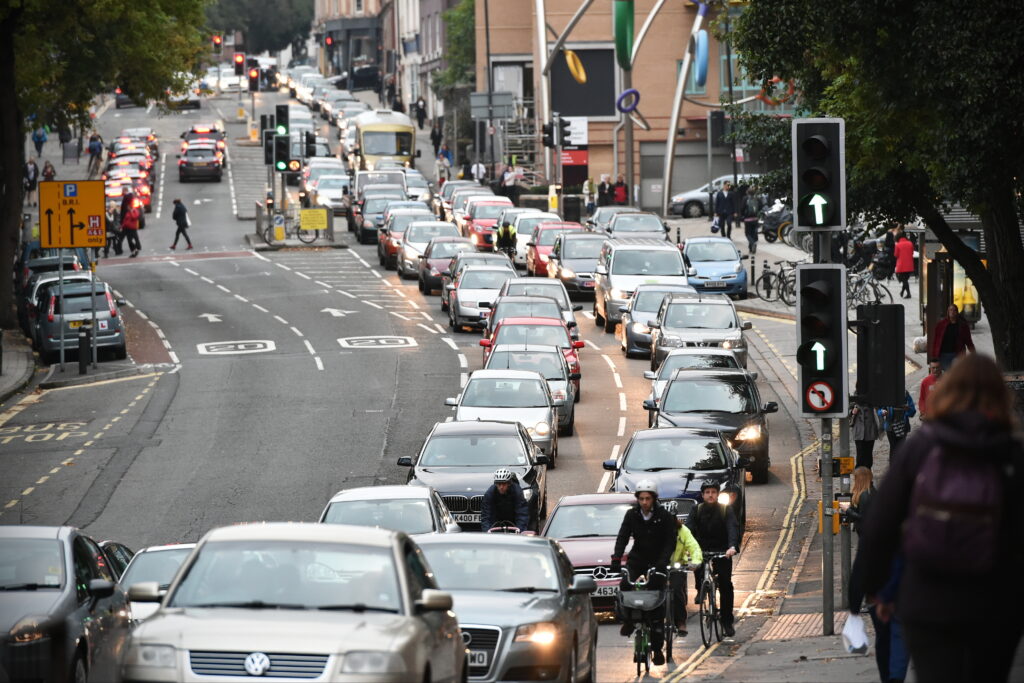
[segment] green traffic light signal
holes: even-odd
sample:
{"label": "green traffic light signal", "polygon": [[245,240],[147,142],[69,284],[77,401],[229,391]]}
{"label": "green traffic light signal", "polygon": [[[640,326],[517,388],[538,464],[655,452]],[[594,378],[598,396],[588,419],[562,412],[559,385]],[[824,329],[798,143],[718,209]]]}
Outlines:
{"label": "green traffic light signal", "polygon": [[282,160],[278,160],[275,165],[277,170],[282,171],[286,170],[286,162]]}
{"label": "green traffic light signal", "polygon": [[279,135],[283,135],[287,134],[287,128],[283,125],[277,125],[276,128],[276,133]]}

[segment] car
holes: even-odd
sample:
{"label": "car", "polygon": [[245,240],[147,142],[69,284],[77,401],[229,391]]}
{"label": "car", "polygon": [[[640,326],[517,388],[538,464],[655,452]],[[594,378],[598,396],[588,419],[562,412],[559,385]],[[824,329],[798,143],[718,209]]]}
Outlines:
{"label": "car", "polygon": [[620,307],[622,328],[620,336],[621,347],[626,358],[637,356],[649,356],[651,352],[651,336],[650,323],[655,321],[663,298],[669,294],[696,294],[695,290],[688,285],[651,283],[638,285],[626,305]]}
{"label": "car", "polygon": [[181,150],[184,151],[191,143],[209,142],[213,143],[218,150],[225,151],[227,148],[227,133],[222,127],[215,123],[196,123],[187,130],[180,134],[181,144]]}
{"label": "car", "polygon": [[487,359],[484,370],[529,370],[541,374],[547,382],[553,400],[563,402],[558,406],[559,436],[571,436],[574,432],[575,408],[574,409],[576,389],[573,380],[580,380],[579,374],[571,372],[565,357],[557,347],[531,344],[502,344],[493,348]]}
{"label": "car", "polygon": [[556,238],[561,234],[567,231],[583,231],[583,227],[580,223],[568,222],[543,222],[534,227],[527,244],[526,259],[526,270],[528,276],[547,277],[547,268],[550,254]]}
{"label": "car", "polygon": [[479,330],[485,323],[484,318],[489,309],[482,307],[482,303],[489,304],[495,300],[498,292],[506,280],[515,276],[514,271],[503,267],[479,266],[471,266],[462,270],[446,288],[448,292],[448,322],[451,329],[461,331],[466,325]]}
{"label": "car", "polygon": [[[31,336],[37,314],[36,303],[38,293],[42,287],[57,286],[61,277],[60,273],[52,272],[37,272],[32,274],[17,299],[16,311],[19,323],[27,335]],[[69,271],[63,274],[64,284],[86,282],[91,282],[93,275],[91,270]]]}
{"label": "car", "polygon": [[[634,494],[602,493],[563,496],[552,510],[540,535],[556,540],[571,562],[576,576],[591,576],[595,581],[595,588],[590,595],[595,611],[611,612],[615,609],[622,574],[612,571],[610,565],[617,536],[626,512],[637,504]],[[631,540],[622,558],[624,563],[631,545]]]}
{"label": "car", "polygon": [[110,540],[105,540],[98,543],[107,561],[107,565],[116,579],[120,579],[133,557],[135,553],[128,547],[122,543]]}
{"label": "car", "polygon": [[[136,583],[149,582],[156,582],[160,590],[166,592],[178,569],[190,554],[196,545],[195,543],[184,543],[153,546],[145,548],[136,553],[119,579],[119,583],[125,588]],[[158,607],[156,602],[131,602],[131,618],[132,624],[140,623],[152,615]]]}
{"label": "car", "polygon": [[[579,351],[585,345],[583,341],[571,339],[569,330],[564,321],[547,318],[510,317],[502,320],[497,323],[490,337],[481,339],[479,343],[483,350],[483,361],[485,365],[492,349],[501,344],[536,344],[557,346],[566,358],[571,373],[581,374]],[[581,394],[580,378],[572,380],[576,390],[575,401],[579,402]]]}
{"label": "car", "polygon": [[403,532],[412,536],[420,536],[425,534],[461,532],[461,528],[435,491],[428,487],[401,485],[360,487],[342,490],[334,494],[323,510],[319,519],[319,523],[374,527]]}
{"label": "car", "polygon": [[722,293],[744,299],[748,297],[748,277],[742,261],[749,259],[749,255],[741,255],[730,238],[720,237],[698,237],[686,239],[682,255],[687,265],[687,276],[690,285],[699,291],[711,293]]}
{"label": "car", "polygon": [[480,421],[442,422],[434,425],[416,456],[400,456],[397,462],[399,466],[409,468],[408,484],[432,487],[439,492],[445,504],[464,530],[479,530],[483,495],[493,483],[494,472],[499,468],[509,468],[515,475],[529,506],[529,528],[536,531],[547,515],[546,483],[548,456],[540,452],[525,428],[517,422]]}
{"label": "car", "polygon": [[52,286],[41,289],[37,297],[45,296],[45,301],[36,300],[37,311],[36,322],[33,336],[42,360],[51,364],[58,358],[62,334],[65,354],[78,348],[78,333],[83,326],[90,325],[95,315],[97,329],[93,331],[93,345],[100,349],[112,349],[115,359],[127,359],[126,335],[118,307],[126,304],[123,298],[115,297],[108,283],[97,281],[76,283],[63,286],[63,304],[61,304],[58,289]]}
{"label": "car", "polygon": [[492,197],[487,199],[473,200],[467,203],[463,234],[476,244],[478,249],[482,251],[493,251],[495,224],[499,215],[503,210],[512,206],[511,200],[505,197]]}
{"label": "car", "polygon": [[[716,177],[710,184],[705,184],[698,188],[678,193],[672,196],[670,202],[670,214],[683,216],[689,218],[695,218],[710,214],[709,206],[715,192],[720,190],[725,181],[734,182],[733,174]],[[757,173],[739,174],[738,179],[739,184],[748,183],[761,175]]]}
{"label": "car", "polygon": [[433,215],[426,209],[425,214],[430,220],[415,220],[409,223],[404,232],[401,239],[397,256],[397,273],[402,280],[417,275],[420,260],[427,246],[432,239],[439,237],[459,237],[458,230],[454,224],[433,220]]}
{"label": "car", "polygon": [[130,624],[127,596],[111,571],[105,554],[94,540],[75,527],[13,525],[0,526],[0,670],[4,681],[120,681],[120,659],[128,643]]}
{"label": "car", "polygon": [[614,332],[621,319],[621,307],[626,306],[637,286],[644,283],[680,284],[687,285],[686,268],[679,249],[663,240],[637,239],[609,239],[604,243],[595,272],[595,299],[593,311],[596,326],[603,326],[606,332]]}
{"label": "car", "polygon": [[651,370],[656,369],[671,349],[690,347],[719,348],[732,350],[742,368],[747,366],[749,348],[743,332],[752,328],[752,322],[740,320],[732,303],[727,297],[720,295],[700,295],[696,298],[685,293],[667,295],[663,298],[655,319],[647,325],[651,330]]}
{"label": "car", "polygon": [[[515,222],[515,218],[520,215],[534,213],[538,210],[527,207],[506,206],[499,214],[494,224],[495,231],[508,222],[509,226]],[[493,250],[497,251],[496,243]],[[556,217],[554,220],[558,220]]]}
{"label": "car", "polygon": [[[718,348],[682,348],[670,351],[656,371],[644,371],[644,378],[652,381],[651,391],[647,398],[653,400],[656,405],[661,397],[668,382],[677,369],[698,369],[741,368],[734,353],[730,350]],[[653,411],[649,411],[648,427],[653,427],[655,422]],[[751,376],[756,379],[758,373],[750,372]]]}
{"label": "car", "polygon": [[442,280],[442,272],[446,270],[454,257],[460,252],[475,252],[475,248],[469,240],[461,237],[437,237],[432,239],[425,249],[423,255],[419,260],[418,267],[418,278],[419,290],[426,295],[443,287]]}
{"label": "car", "polygon": [[496,324],[501,320],[508,317],[550,318],[562,321],[562,312],[557,302],[549,297],[539,296],[509,295],[500,296],[483,308],[490,309],[485,317],[484,336],[490,336]]}
{"label": "car", "polygon": [[351,204],[351,178],[346,174],[332,174],[330,175],[322,175],[317,181],[311,200],[315,204],[331,210],[334,216],[348,216]]}
{"label": "car", "polygon": [[738,452],[751,460],[748,465],[753,483],[767,483],[770,465],[769,437],[767,415],[778,411],[778,405],[774,402],[762,403],[753,375],[742,369],[726,369],[704,370],[680,369],[672,375],[657,403],[650,399],[644,400],[644,409],[654,412],[654,424],[658,427],[696,427],[719,430]]}
{"label": "car", "polygon": [[270,673],[271,678],[312,678],[335,681],[462,681],[466,657],[450,595],[438,590],[428,563],[415,543],[405,533],[364,527],[302,523],[254,523],[212,529],[199,542],[162,598],[157,581],[134,584],[128,589],[132,601],[162,603],[154,614],[134,629],[126,655],[124,678],[131,681],[197,680],[207,676],[244,678]]}
{"label": "car", "polygon": [[587,228],[592,231],[600,233],[606,233],[607,227],[614,215],[621,213],[635,213],[641,211],[637,207],[617,205],[608,205],[610,206],[597,207],[594,212],[586,221]]}
{"label": "car", "polygon": [[175,91],[167,90],[168,100],[167,99],[168,108],[173,109],[182,109],[186,108],[201,109],[201,101],[199,96],[200,88],[198,83],[192,83],[183,90]]}
{"label": "car", "polygon": [[388,211],[380,228],[377,243],[377,252],[379,264],[390,270],[397,269],[404,232],[411,223],[418,221],[433,221],[435,216],[425,207],[421,205],[394,209]]}
{"label": "car", "polygon": [[439,218],[444,219],[450,209],[450,203],[451,197],[456,189],[471,187],[480,187],[476,181],[468,180],[451,180],[445,182],[440,188],[438,193],[433,196],[431,202],[433,210],[437,214]]}
{"label": "car", "polygon": [[221,182],[223,177],[222,153],[211,146],[191,146],[178,156],[178,163],[179,181],[184,182],[191,179],[211,179]]}
{"label": "car", "polygon": [[551,298],[557,303],[562,313],[562,318],[570,330],[570,335],[573,339],[577,339],[579,335],[578,325],[574,313],[582,310],[582,305],[572,303],[562,283],[554,280],[541,280],[534,278],[517,277],[506,282],[499,294],[501,296],[508,296],[513,295]]}
{"label": "car", "polygon": [[402,199],[393,195],[389,196],[385,194],[376,194],[365,197],[359,206],[355,216],[360,222],[357,232],[357,238],[360,244],[371,244],[376,243],[379,229],[383,222],[384,211],[390,203],[396,200],[402,201]]}
{"label": "car", "polygon": [[121,130],[119,137],[127,137],[133,140],[143,142],[155,157],[159,155],[159,138],[155,130],[150,127],[136,127]]}
{"label": "car", "polygon": [[383,170],[396,169],[404,171],[405,165],[401,162],[393,158],[387,157],[383,157],[374,162],[373,166],[373,170]]}
{"label": "car", "polygon": [[78,272],[83,270],[82,264],[89,261],[82,261],[80,254],[67,252],[62,250],[40,250],[41,254],[35,255],[30,254],[22,267],[21,277],[19,285],[19,291],[24,291],[33,277],[45,273],[58,273],[63,268],[64,273]]}
{"label": "car", "polygon": [[492,199],[494,195],[490,188],[475,184],[471,186],[463,188],[458,188],[453,192],[451,200],[451,207],[446,216],[446,220],[453,222],[460,226],[461,231],[465,216],[465,207],[467,203],[471,198],[478,197],[484,200]]}
{"label": "car", "polygon": [[420,546],[434,572],[439,586],[451,592],[463,639],[468,647],[469,680],[487,682],[513,680],[597,681],[597,623],[590,597],[595,585],[592,577],[575,575],[565,551],[553,539],[508,535],[486,535],[425,538]]}
{"label": "car", "polygon": [[585,231],[568,231],[557,235],[548,258],[547,271],[548,277],[560,281],[570,296],[592,296],[595,290],[594,272],[604,239],[602,236]]}
{"label": "car", "polygon": [[564,399],[556,401],[551,395],[549,386],[544,376],[537,372],[505,369],[492,369],[473,371],[458,397],[445,398],[445,404],[454,408],[456,421],[492,420],[497,421],[516,421],[525,428],[541,452],[549,456],[549,468],[554,469],[557,465],[558,444],[557,437],[558,410],[564,405]]}
{"label": "car", "polygon": [[405,173],[402,170],[396,169],[389,170],[369,171],[362,170],[355,173],[355,194],[357,198],[361,197],[365,188],[374,185],[398,185],[405,193],[407,190]]}
{"label": "car", "polygon": [[534,228],[541,223],[558,223],[562,221],[561,217],[554,213],[533,209],[524,213],[514,216],[512,223],[516,230],[516,251],[514,261],[515,265],[525,268],[527,263],[527,245],[531,240]]}
{"label": "car", "polygon": [[133,98],[119,87],[115,88],[115,108],[119,109],[126,106],[130,107],[137,106]]}
{"label": "car", "polygon": [[316,156],[307,160],[302,170],[299,182],[299,198],[302,206],[308,208],[313,204],[313,197],[319,178],[326,175],[347,175],[347,170],[343,161],[333,156]]}
{"label": "car", "polygon": [[619,212],[613,215],[604,230],[611,238],[646,238],[658,240],[668,240],[669,227],[654,213],[637,211],[633,213],[625,212]]}
{"label": "car", "polygon": [[423,175],[413,169],[406,168],[406,183],[408,192],[411,197],[426,204],[429,209],[433,193],[431,185]]}
{"label": "car", "polygon": [[701,501],[700,487],[703,482],[713,481],[719,484],[721,494],[719,502],[724,502],[733,508],[742,529],[745,522],[746,505],[745,490],[745,469],[751,465],[751,459],[734,450],[722,432],[710,426],[688,428],[679,427],[640,430],[635,432],[617,459],[603,461],[604,470],[614,473],[610,489],[617,493],[633,493],[638,482],[645,480],[652,480],[657,487],[659,504],[683,522]]}
{"label": "car", "polygon": [[452,256],[451,260],[446,269],[441,271],[442,284],[441,289],[441,312],[448,312],[450,292],[448,285],[452,284],[464,268],[471,266],[489,266],[505,268],[510,271],[510,276],[514,277],[516,273],[511,262],[505,254],[498,253],[486,254],[488,253],[462,251]]}
{"label": "car", "polygon": [[[358,232],[364,221],[362,215],[366,200],[372,197],[386,197],[390,202],[384,205],[385,210],[391,201],[396,202],[393,208],[419,208],[419,202],[409,202],[406,193],[399,185],[376,185],[364,187],[361,195],[355,195],[349,215],[349,231]],[[373,222],[376,230],[383,225],[385,218],[384,211],[380,211],[379,216],[380,222],[378,226],[376,217]],[[400,202],[408,202],[404,205]]]}

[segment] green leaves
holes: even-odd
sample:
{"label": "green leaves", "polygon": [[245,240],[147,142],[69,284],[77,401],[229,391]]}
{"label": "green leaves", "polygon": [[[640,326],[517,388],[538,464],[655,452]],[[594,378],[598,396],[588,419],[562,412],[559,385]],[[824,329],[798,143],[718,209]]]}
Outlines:
{"label": "green leaves", "polygon": [[443,13],[442,18],[446,25],[445,56],[447,67],[436,74],[434,80],[435,91],[439,94],[444,94],[459,86],[472,83],[476,63],[475,54],[475,0],[461,0],[457,5]]}

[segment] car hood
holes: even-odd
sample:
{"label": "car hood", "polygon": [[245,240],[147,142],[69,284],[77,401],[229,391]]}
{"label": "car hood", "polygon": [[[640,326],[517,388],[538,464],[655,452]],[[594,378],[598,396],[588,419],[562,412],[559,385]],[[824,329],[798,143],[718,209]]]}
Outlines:
{"label": "car hood", "polygon": [[26,616],[45,615],[50,614],[60,603],[64,593],[62,590],[42,589],[34,591],[5,591],[2,595],[2,610],[0,610],[0,630],[6,634],[19,620]]}
{"label": "car hood", "polygon": [[597,260],[592,258],[588,258],[586,259],[564,259],[561,261],[564,267],[567,267],[578,273],[593,273],[593,272],[597,265]]}
{"label": "car hood", "polygon": [[691,266],[696,269],[697,276],[701,277],[710,278],[724,276],[732,276],[737,274],[736,266],[738,262],[735,260],[727,261],[709,261],[691,262]]}
{"label": "car hood", "polygon": [[739,414],[711,412],[705,413],[681,413],[661,412],[658,419],[670,421],[674,426],[721,431],[728,438],[732,438],[739,429],[752,421],[753,416],[749,414]]}
{"label": "car hood", "polygon": [[507,421],[516,420],[526,428],[531,428],[539,422],[550,420],[550,407],[528,408],[513,408],[509,407],[497,408],[488,408],[459,406],[456,411],[456,420],[463,421],[481,420],[486,421]]}
{"label": "car hood", "polygon": [[216,650],[250,652],[336,653],[354,650],[389,650],[398,639],[410,637],[411,620],[398,614],[341,612],[323,612],[312,610],[259,610],[232,608],[172,608],[159,611],[134,631],[133,638],[137,642],[159,642],[173,645],[180,649],[208,649],[216,643]]}
{"label": "car hood", "polygon": [[474,624],[513,627],[523,624],[554,620],[556,616],[561,610],[561,593],[542,591],[534,593],[523,593],[476,590],[452,590],[453,608],[460,624]]}
{"label": "car hood", "polygon": [[657,320],[657,311],[653,312],[641,311],[633,311],[630,315],[632,322],[640,322],[648,326]]}
{"label": "car hood", "polygon": [[613,552],[616,539],[616,536],[601,536],[597,537],[558,539],[558,543],[568,556],[574,567],[582,566],[605,565],[610,563],[610,558]]}
{"label": "car hood", "polygon": [[[701,497],[700,490],[701,483],[705,481],[715,481],[723,484],[728,480],[728,469],[712,470],[699,470],[677,469],[658,472],[649,472],[639,471],[633,472],[625,471],[620,473],[616,481],[616,488],[623,491],[627,486],[630,491],[634,490],[636,483],[641,480],[652,480],[657,485],[659,498],[664,499],[671,499],[690,498],[698,501]],[[695,477],[688,483],[687,476],[691,471]]]}
{"label": "car hood", "polygon": [[[492,485],[494,473],[498,466],[470,466],[466,467],[417,467],[415,471],[415,481],[420,484],[434,487],[440,494],[462,494],[467,495],[482,494]],[[531,470],[528,466],[506,466],[515,474],[522,484],[523,477]]]}
{"label": "car hood", "polygon": [[348,196],[340,189],[327,189],[323,190],[317,190],[317,196],[328,199],[332,201],[343,201],[343,197]]}
{"label": "car hood", "polygon": [[471,302],[481,302],[479,301],[493,302],[497,297],[499,289],[476,289],[460,288],[456,290],[457,297],[466,305],[475,305]]}
{"label": "car hood", "polygon": [[480,229],[484,229],[488,230],[493,229],[496,223],[496,219],[484,219],[476,219],[471,221],[471,225],[475,228]]}
{"label": "car hood", "polygon": [[689,285],[686,275],[669,276],[663,275],[634,275],[612,274],[610,277],[612,282],[612,286],[623,290],[632,292],[639,284],[674,284]]}

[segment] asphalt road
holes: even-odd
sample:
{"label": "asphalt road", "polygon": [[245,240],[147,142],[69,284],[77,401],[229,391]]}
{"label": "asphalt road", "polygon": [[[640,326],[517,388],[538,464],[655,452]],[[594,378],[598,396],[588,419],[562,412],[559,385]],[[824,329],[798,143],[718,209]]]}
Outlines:
{"label": "asphalt road", "polygon": [[[125,127],[152,125],[161,137],[161,172],[153,211],[142,234],[142,257],[101,260],[98,273],[131,302],[125,313],[133,332],[129,352],[136,361],[157,364],[150,375],[33,394],[10,401],[0,416],[0,459],[5,475],[0,485],[0,524],[75,524],[100,539],[113,538],[134,547],[195,540],[212,527],[251,520],[315,520],[332,493],[346,487],[404,482],[406,471],[395,464],[397,457],[415,453],[431,425],[451,415],[443,398],[456,395],[467,374],[482,366],[478,335],[448,331],[436,296],[424,297],[415,285],[377,267],[375,246],[254,253],[244,248],[243,235],[253,224],[236,219],[238,194],[258,196],[259,161],[230,149],[232,176],[221,183],[180,183],[174,169],[179,133],[193,122],[217,119],[211,103],[227,113],[237,102],[223,99],[204,102],[204,110],[159,116],[143,109],[109,110],[99,121],[105,139]],[[769,484],[748,487],[748,529],[735,571],[738,603],[754,614],[771,595],[771,581],[780,570],[779,535],[792,502],[790,458],[809,443],[806,422],[794,417],[793,323],[745,315],[751,321],[751,369],[757,370],[764,401],[779,401],[780,412],[770,416],[773,473]],[[634,430],[645,428],[646,360],[625,360],[614,337],[594,325],[587,302],[577,315],[586,347],[582,352],[583,398],[577,406],[576,435],[560,439],[559,467],[548,476],[550,505],[564,495],[604,490],[609,482],[600,464],[625,446]],[[599,655],[602,680],[633,680],[630,645],[611,624],[601,627]],[[170,201],[179,196],[191,211],[196,250],[171,252]],[[676,663],[652,670],[652,679],[680,673],[702,651],[694,620],[690,637],[676,647]],[[267,112],[282,95],[262,94],[260,107]],[[234,186],[237,178],[246,178],[244,191]]]}

